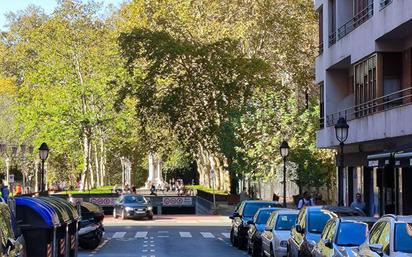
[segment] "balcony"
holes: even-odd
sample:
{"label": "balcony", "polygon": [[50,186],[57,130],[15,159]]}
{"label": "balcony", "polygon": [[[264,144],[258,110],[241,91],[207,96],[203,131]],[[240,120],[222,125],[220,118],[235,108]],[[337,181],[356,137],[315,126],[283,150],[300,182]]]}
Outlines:
{"label": "balcony", "polygon": [[380,112],[386,111],[408,105],[412,104],[412,86],[407,88],[403,89],[374,99],[331,114],[328,114],[326,118],[326,126],[334,126],[340,117],[344,117],[348,121],[356,119],[365,117]]}
{"label": "balcony", "polygon": [[338,28],[337,32],[332,32],[329,36],[329,47],[333,45],[339,40],[346,36],[347,35],[355,29],[373,16],[373,2],[371,2],[367,7],[362,10],[356,15],[349,20],[344,24]]}

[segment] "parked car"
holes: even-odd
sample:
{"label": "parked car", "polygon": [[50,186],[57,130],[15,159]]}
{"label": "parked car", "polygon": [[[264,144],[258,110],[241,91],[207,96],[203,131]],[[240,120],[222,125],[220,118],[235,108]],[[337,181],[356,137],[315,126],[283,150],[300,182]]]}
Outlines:
{"label": "parked car", "polygon": [[103,236],[104,229],[103,225],[104,213],[101,207],[93,203],[87,202],[80,203],[81,211],[81,220],[79,224],[79,229],[78,233],[79,239],[79,246],[84,249],[93,250],[98,247],[102,240]]}
{"label": "parked car", "polygon": [[366,216],[362,211],[348,207],[324,206],[309,206],[301,209],[298,216],[296,224],[292,229],[290,238],[288,240],[288,257],[311,257],[313,248],[320,239],[324,228],[328,220],[335,217],[350,216]]}
{"label": "parked car", "polygon": [[[359,246],[365,242],[368,230],[368,224],[360,219],[351,220],[351,217],[347,217],[339,218],[335,217],[327,222],[322,234],[320,241],[316,244],[312,253],[313,257],[352,257],[357,255],[359,248]],[[368,217],[364,217],[365,221],[369,221]]]}
{"label": "parked car", "polygon": [[114,206],[113,213],[113,217],[116,218],[119,216],[123,219],[130,218],[147,218],[152,221],[153,217],[153,208],[149,202],[144,196],[131,194],[124,194],[119,197]]}
{"label": "parked car", "polygon": [[297,217],[299,210],[289,210],[285,209],[272,213],[265,226],[265,230],[262,234],[262,255],[266,257],[266,256],[275,257],[287,257],[287,250],[288,240],[290,233],[291,228],[295,225]]}
{"label": "parked car", "polygon": [[253,220],[248,221],[249,226],[247,238],[248,240],[247,246],[248,250],[248,253],[251,253],[253,257],[260,256],[261,256],[262,242],[261,234],[264,232],[266,224],[268,220],[272,213],[276,211],[281,210],[282,209],[277,207],[275,208],[260,208],[256,213],[253,219]]}
{"label": "parked car", "polygon": [[412,256],[412,216],[404,216],[386,215],[377,221],[371,230],[367,239],[359,248],[359,256],[378,257],[385,257]]}
{"label": "parked car", "polygon": [[233,246],[239,247],[239,249],[246,249],[247,243],[247,234],[249,227],[248,221],[252,220],[258,209],[266,207],[282,207],[278,202],[268,201],[246,200],[241,203],[236,211],[228,218],[232,219],[232,226],[231,230],[230,235],[231,242]]}
{"label": "parked car", "polygon": [[3,202],[0,202],[0,257],[24,257],[25,255],[24,243],[24,239],[22,235],[16,237],[15,229],[13,228],[12,219],[15,217],[12,217],[8,205]]}

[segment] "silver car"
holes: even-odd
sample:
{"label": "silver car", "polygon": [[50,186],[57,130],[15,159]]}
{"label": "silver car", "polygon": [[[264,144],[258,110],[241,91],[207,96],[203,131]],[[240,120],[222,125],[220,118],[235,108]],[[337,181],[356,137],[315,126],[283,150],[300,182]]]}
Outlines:
{"label": "silver car", "polygon": [[378,257],[396,257],[405,256],[412,257],[412,216],[405,216],[385,215],[375,223],[371,230],[367,239],[364,244],[361,245],[359,249],[359,256]]}
{"label": "silver car", "polygon": [[266,224],[265,230],[261,237],[262,239],[262,250],[263,256],[268,256],[272,257],[274,256],[279,257],[283,257],[287,256],[287,241],[290,235],[291,228],[295,225],[297,216],[299,212],[298,210],[280,210],[272,213],[268,220]]}
{"label": "silver car", "polygon": [[[320,240],[315,246],[312,252],[312,257],[353,257],[357,255],[358,251],[360,245],[365,242],[368,229],[368,225],[366,222],[362,222],[358,219],[354,220],[351,220],[351,217],[344,217],[340,218],[336,217],[328,221],[324,229]],[[370,217],[361,217],[366,220]]]}

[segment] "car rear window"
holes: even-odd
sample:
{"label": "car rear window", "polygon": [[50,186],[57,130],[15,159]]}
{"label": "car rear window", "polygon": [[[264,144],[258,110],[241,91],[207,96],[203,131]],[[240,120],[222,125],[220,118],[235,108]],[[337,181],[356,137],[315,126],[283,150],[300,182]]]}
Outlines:
{"label": "car rear window", "polygon": [[395,251],[403,252],[408,253],[412,253],[412,223],[399,223],[395,225]]}
{"label": "car rear window", "polygon": [[289,230],[294,226],[296,222],[297,214],[283,214],[279,215],[277,220],[275,230]]}
{"label": "car rear window", "polygon": [[253,217],[256,213],[259,208],[267,207],[271,206],[271,203],[265,202],[257,202],[255,203],[248,203],[246,204],[243,212],[243,216],[246,217]]}
{"label": "car rear window", "polygon": [[311,211],[310,213],[309,211],[308,224],[308,230],[310,233],[321,234],[327,222],[331,217],[329,214],[322,211]]}
{"label": "car rear window", "polygon": [[337,233],[336,244],[342,246],[358,246],[365,242],[366,238],[367,229],[367,225],[362,223],[341,222],[343,223],[340,223],[339,229]]}

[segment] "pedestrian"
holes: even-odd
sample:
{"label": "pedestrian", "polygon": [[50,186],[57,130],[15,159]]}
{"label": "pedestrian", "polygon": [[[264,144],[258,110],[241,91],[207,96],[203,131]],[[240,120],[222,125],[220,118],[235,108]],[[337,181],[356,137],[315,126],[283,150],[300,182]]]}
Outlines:
{"label": "pedestrian", "polygon": [[10,192],[7,185],[3,182],[2,182],[0,190],[1,192],[1,196],[6,204],[8,201],[8,200]]}
{"label": "pedestrian", "polygon": [[309,192],[305,191],[302,198],[298,201],[298,204],[297,209],[299,210],[303,208],[305,206],[314,206],[314,203],[312,197],[311,199],[311,194]]}
{"label": "pedestrian", "polygon": [[15,190],[15,195],[18,196],[22,195],[22,188],[21,184],[17,184]]}
{"label": "pedestrian", "polygon": [[358,194],[357,192],[355,200],[351,203],[350,207],[353,208],[359,209],[364,212],[365,212],[366,205],[365,202],[362,201],[362,196],[359,192]]}
{"label": "pedestrian", "polygon": [[152,195],[157,196],[156,192],[156,188],[154,184],[153,183],[150,189],[150,195]]}
{"label": "pedestrian", "polygon": [[279,200],[279,196],[275,193],[274,192],[272,199],[272,201],[278,202]]}
{"label": "pedestrian", "polygon": [[135,194],[136,194],[137,190],[135,185],[132,185],[132,193]]}
{"label": "pedestrian", "polygon": [[325,203],[325,201],[323,201],[323,198],[321,194],[319,192],[317,195],[316,193],[314,204],[317,205],[324,205]]}
{"label": "pedestrian", "polygon": [[247,194],[246,187],[243,187],[243,189],[241,193],[240,194],[240,202],[242,202],[249,199],[248,192]]}

